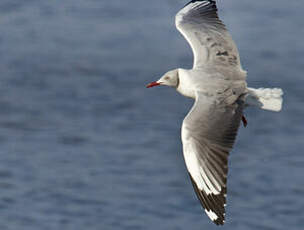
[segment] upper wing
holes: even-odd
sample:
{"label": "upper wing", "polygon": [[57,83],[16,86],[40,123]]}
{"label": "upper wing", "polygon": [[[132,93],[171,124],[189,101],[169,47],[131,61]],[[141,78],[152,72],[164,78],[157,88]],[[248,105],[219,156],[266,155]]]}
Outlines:
{"label": "upper wing", "polygon": [[219,101],[218,98],[208,96],[200,93],[198,94],[194,105],[189,113],[184,120],[182,127],[182,137],[184,157],[188,171],[196,193],[207,214],[216,225],[224,224],[225,218],[226,192],[226,187],[228,168],[228,158],[229,152],[232,148],[235,140],[242,115],[243,105],[242,95],[233,105],[226,105],[226,103]]}
{"label": "upper wing", "polygon": [[231,68],[232,66],[241,68],[239,54],[236,46],[230,35],[222,22],[218,17],[217,11],[216,2],[212,0],[192,0],[181,10],[180,10],[176,16],[176,26],[190,44],[194,54],[194,64],[193,68],[199,68],[207,64],[227,66]]}

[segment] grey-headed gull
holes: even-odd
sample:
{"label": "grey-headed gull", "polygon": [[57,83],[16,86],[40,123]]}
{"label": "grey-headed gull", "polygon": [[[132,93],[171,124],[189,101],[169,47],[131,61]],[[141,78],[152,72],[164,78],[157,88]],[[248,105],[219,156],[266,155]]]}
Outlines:
{"label": "grey-headed gull", "polygon": [[212,0],[193,0],[176,14],[176,27],[189,43],[194,54],[194,64],[192,69],[188,70],[180,68],[167,72],[158,81],[148,84],[147,88],[162,85],[171,86],[184,96],[195,99],[195,103],[183,122],[181,133],[185,163],[195,191],[200,202],[210,219],[217,225],[223,225],[225,221],[225,212],[227,187],[228,159],[229,153],[233,147],[239,126],[242,120],[246,126],[247,122],[243,114],[244,107],[252,105],[269,111],[281,111],[283,90],[277,88],[273,89],[259,89],[247,88],[246,77],[247,73],[241,66],[238,50],[223,22],[218,18],[216,2]]}

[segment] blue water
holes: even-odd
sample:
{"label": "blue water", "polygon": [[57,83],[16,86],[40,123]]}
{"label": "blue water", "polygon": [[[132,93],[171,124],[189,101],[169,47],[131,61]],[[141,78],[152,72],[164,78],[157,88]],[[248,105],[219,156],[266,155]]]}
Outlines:
{"label": "blue water", "polygon": [[[174,14],[187,2],[180,0],[129,1],[65,0],[41,1],[1,0],[0,5],[0,147],[0,230],[145,230],[218,229],[206,216],[195,196],[184,165],[180,140],[180,126],[193,102],[179,95],[172,89],[162,88],[147,90],[144,84],[158,79],[165,71],[178,67],[190,68],[192,64],[192,54],[186,42],[174,27]],[[302,1],[287,1],[279,0],[257,1],[226,0],[219,2],[220,14],[238,45],[244,67],[248,72],[248,84],[253,87],[282,87],[285,92],[283,112],[277,113],[248,109],[246,115],[250,126],[240,129],[237,142],[231,154],[228,189],[227,224],[221,229],[234,230],[272,230],[301,229],[304,221],[304,183],[303,179],[304,167],[303,85],[304,25],[303,15],[304,5]]]}

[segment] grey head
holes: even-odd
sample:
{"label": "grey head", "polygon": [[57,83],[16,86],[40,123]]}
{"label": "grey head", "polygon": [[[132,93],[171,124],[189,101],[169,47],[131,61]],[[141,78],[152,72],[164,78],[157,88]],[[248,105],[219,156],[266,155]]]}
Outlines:
{"label": "grey head", "polygon": [[178,69],[176,69],[171,71],[170,71],[166,73],[157,81],[149,83],[149,84],[145,87],[150,88],[155,86],[164,85],[172,87],[177,88],[179,84],[179,76]]}

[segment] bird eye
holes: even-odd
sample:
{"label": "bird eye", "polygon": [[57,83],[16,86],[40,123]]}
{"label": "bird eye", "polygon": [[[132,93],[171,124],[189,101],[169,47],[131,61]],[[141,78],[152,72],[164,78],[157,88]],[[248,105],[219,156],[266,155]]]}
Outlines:
{"label": "bird eye", "polygon": [[171,78],[167,76],[163,78],[165,79],[163,80],[169,80]]}

